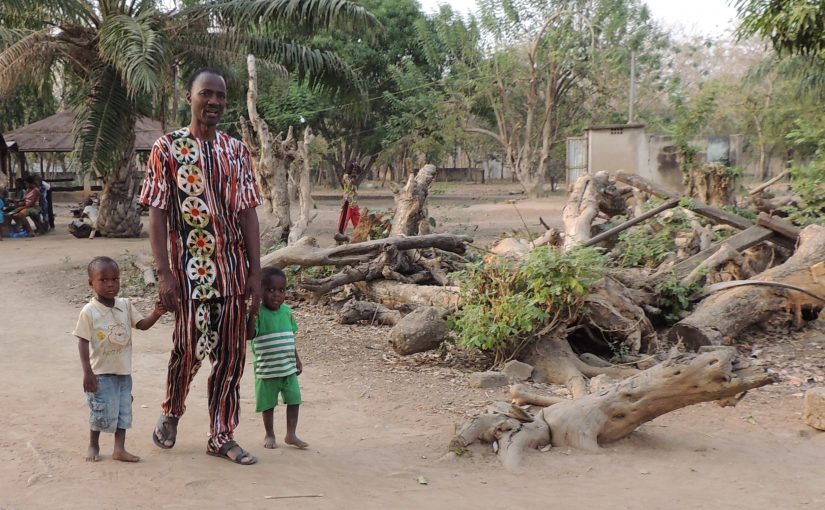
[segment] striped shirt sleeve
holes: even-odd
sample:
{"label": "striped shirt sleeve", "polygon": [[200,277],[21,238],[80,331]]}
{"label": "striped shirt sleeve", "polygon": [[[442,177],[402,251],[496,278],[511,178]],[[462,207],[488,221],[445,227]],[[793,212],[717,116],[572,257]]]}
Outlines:
{"label": "striped shirt sleeve", "polygon": [[168,175],[166,164],[167,157],[163,150],[162,139],[158,139],[153,146],[148,161],[146,175],[139,199],[141,204],[168,211],[169,205],[170,186],[167,181]]}
{"label": "striped shirt sleeve", "polygon": [[258,206],[262,201],[259,188],[255,178],[253,165],[251,155],[246,145],[240,142],[240,154],[239,183],[239,197],[237,210],[240,211]]}

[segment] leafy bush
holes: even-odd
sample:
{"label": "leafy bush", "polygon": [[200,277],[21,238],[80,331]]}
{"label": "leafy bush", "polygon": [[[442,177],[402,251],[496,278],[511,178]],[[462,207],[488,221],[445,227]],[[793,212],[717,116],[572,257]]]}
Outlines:
{"label": "leafy bush", "polygon": [[825,154],[808,165],[796,166],[791,168],[791,182],[794,193],[801,199],[800,207],[788,206],[783,208],[784,212],[788,213],[788,218],[794,223],[801,226],[825,223]]}
{"label": "leafy bush", "polygon": [[564,252],[559,249],[544,246],[533,250],[522,260],[499,259],[498,263],[484,266],[480,263],[471,264],[466,270],[455,276],[461,283],[461,310],[451,317],[451,327],[458,332],[459,345],[493,352],[498,363],[516,356],[528,344],[532,335],[542,328],[564,321],[578,312],[590,286],[603,277],[606,271],[606,258],[594,248],[582,248]]}
{"label": "leafy bush", "polygon": [[667,278],[657,285],[655,289],[659,296],[658,306],[662,309],[665,321],[670,324],[677,322],[681,319],[681,312],[689,310],[691,306],[690,296],[697,292],[700,287],[696,284],[692,284],[688,286],[683,285],[680,280],[675,274],[671,274]]}
{"label": "leafy bush", "polygon": [[791,184],[794,192],[801,200],[800,207],[790,206],[783,208],[791,221],[800,226],[825,223],[825,126],[797,119],[795,128],[785,137],[802,154],[813,152],[810,162],[806,164],[797,164],[791,168]]}

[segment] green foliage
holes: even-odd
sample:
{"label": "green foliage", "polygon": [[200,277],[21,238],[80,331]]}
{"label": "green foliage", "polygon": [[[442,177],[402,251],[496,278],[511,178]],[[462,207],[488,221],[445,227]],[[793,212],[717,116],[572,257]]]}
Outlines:
{"label": "green foliage", "polygon": [[796,127],[787,135],[787,139],[802,153],[812,153],[812,158],[809,163],[794,165],[791,169],[791,182],[794,193],[801,201],[798,207],[790,206],[784,208],[791,221],[800,226],[825,223],[825,126],[822,122],[816,123],[809,122],[799,119],[796,123]]}
{"label": "green foliage", "polygon": [[804,0],[735,0],[735,6],[742,21],[738,31],[740,37],[757,35],[770,40],[774,48],[780,53],[801,54],[819,53],[825,50],[825,3],[820,1]]}
{"label": "green foliage", "polygon": [[643,266],[651,268],[657,267],[668,255],[676,250],[675,239],[677,232],[691,228],[690,220],[685,214],[675,210],[672,215],[652,218],[638,225],[619,234],[619,241],[614,251],[619,254],[616,262],[623,267],[636,267]]}
{"label": "green foliage", "polygon": [[150,112],[152,103],[162,103],[170,88],[169,77],[176,76],[178,68],[184,76],[199,67],[208,66],[231,70],[232,65],[242,65],[249,53],[257,55],[265,66],[283,71],[289,70],[312,85],[339,89],[358,82],[352,69],[331,53],[304,44],[308,33],[333,26],[377,26],[374,17],[362,7],[345,0],[297,0],[293,2],[242,0],[227,2],[187,1],[169,8],[159,0],[114,1],[110,0],[10,0],[0,3],[0,95],[4,96],[18,87],[51,76],[54,69],[60,69],[63,81],[75,85],[77,101],[73,105],[78,112],[74,126],[79,158],[83,168],[104,177],[120,168],[133,147],[135,122],[139,116]]}
{"label": "green foliage", "polygon": [[287,288],[295,290],[300,282],[306,279],[319,279],[331,276],[339,272],[340,268],[333,266],[313,266],[303,267],[295,265],[291,265],[284,268],[283,270],[287,278]]}
{"label": "green foliage", "polygon": [[455,278],[461,281],[461,310],[451,317],[451,327],[459,333],[458,342],[464,346],[494,352],[498,363],[514,356],[524,348],[535,333],[545,327],[551,327],[577,314],[590,286],[604,276],[606,269],[606,259],[597,249],[581,248],[566,252],[550,247],[540,247],[530,252],[521,262],[503,258],[490,265],[473,264]]}
{"label": "green foliage", "polygon": [[681,312],[689,310],[691,306],[690,296],[696,293],[701,288],[696,284],[692,284],[688,286],[684,286],[676,275],[670,274],[667,278],[657,285],[655,290],[659,296],[658,306],[664,313],[665,320],[669,323],[674,323],[681,319]]}
{"label": "green foliage", "polygon": [[706,126],[709,118],[716,107],[716,99],[717,93],[715,89],[711,87],[702,88],[699,93],[689,97],[682,87],[679,80],[674,80],[669,96],[672,107],[672,118],[668,127],[678,151],[682,171],[686,172],[696,166],[697,149],[690,144],[699,135]]}

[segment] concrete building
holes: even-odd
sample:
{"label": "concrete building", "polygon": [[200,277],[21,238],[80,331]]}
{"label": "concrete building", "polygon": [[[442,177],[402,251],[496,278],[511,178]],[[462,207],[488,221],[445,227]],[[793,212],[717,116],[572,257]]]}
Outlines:
{"label": "concrete building", "polygon": [[[583,173],[594,173],[600,171],[616,172],[620,170],[638,175],[675,191],[682,191],[682,176],[677,157],[677,149],[672,138],[668,136],[647,134],[643,124],[619,124],[611,125],[592,126],[586,129],[584,136],[567,138],[567,182],[572,183]],[[728,135],[711,137],[694,140],[691,144],[697,149],[699,161],[717,162],[734,167],[742,163],[742,135]]]}

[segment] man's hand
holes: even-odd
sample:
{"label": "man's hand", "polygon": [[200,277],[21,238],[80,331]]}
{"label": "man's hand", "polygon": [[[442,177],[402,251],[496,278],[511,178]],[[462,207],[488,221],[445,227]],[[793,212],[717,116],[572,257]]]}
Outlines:
{"label": "man's hand", "polygon": [[258,313],[261,301],[262,292],[261,285],[261,277],[260,273],[250,272],[247,279],[245,289],[245,299],[247,303],[247,310],[250,316],[256,316]]}
{"label": "man's hand", "polygon": [[90,372],[84,372],[83,386],[84,392],[95,393],[98,388],[98,382],[96,377],[94,373]]}
{"label": "man's hand", "polygon": [[165,311],[177,312],[180,305],[180,289],[177,281],[170,270],[169,272],[161,272],[159,275],[159,292],[160,302]]}
{"label": "man's hand", "polygon": [[301,375],[303,371],[303,366],[301,361],[299,357],[297,360],[296,367],[297,365],[297,375]]}

